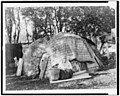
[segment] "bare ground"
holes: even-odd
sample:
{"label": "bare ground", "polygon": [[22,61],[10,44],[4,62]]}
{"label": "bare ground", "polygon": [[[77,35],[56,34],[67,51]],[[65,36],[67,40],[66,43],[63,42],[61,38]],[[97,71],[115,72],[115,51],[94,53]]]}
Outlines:
{"label": "bare ground", "polygon": [[79,80],[69,81],[56,84],[50,84],[48,79],[47,81],[47,79],[41,80],[37,78],[36,79],[32,79],[27,77],[21,76],[23,77],[7,76],[6,79],[6,87],[7,89],[5,90],[37,90],[52,89],[96,89],[111,88],[116,88],[117,86],[117,81],[116,68],[112,68],[114,69],[109,69],[102,71],[97,72],[96,75],[92,76],[92,78]]}

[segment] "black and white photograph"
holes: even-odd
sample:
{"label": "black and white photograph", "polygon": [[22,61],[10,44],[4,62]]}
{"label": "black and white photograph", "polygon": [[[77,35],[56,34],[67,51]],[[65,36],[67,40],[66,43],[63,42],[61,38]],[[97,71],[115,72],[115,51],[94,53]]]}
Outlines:
{"label": "black and white photograph", "polygon": [[119,14],[117,12],[117,4],[120,2],[114,1],[104,1],[100,2],[96,1],[92,2],[69,2],[65,2],[55,1],[57,2],[49,1],[24,2],[24,1],[19,2],[5,1],[2,2],[1,12],[2,22],[1,36],[2,52],[1,74],[2,86],[2,93],[5,94],[78,94],[98,93],[113,94],[117,94],[117,63],[119,63],[117,60],[117,54],[120,55],[117,51],[118,39],[118,27],[117,22]]}

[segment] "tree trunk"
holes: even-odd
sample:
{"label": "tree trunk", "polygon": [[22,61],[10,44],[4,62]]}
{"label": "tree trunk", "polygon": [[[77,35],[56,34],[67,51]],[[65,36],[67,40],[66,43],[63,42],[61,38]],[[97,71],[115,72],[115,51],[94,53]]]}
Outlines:
{"label": "tree trunk", "polygon": [[9,41],[10,45],[12,43],[11,39],[12,41],[12,36],[10,32],[9,37]]}
{"label": "tree trunk", "polygon": [[61,8],[59,7],[58,15],[59,27],[59,31],[62,32],[62,29],[63,25],[61,19],[62,15],[61,14]]}
{"label": "tree trunk", "polygon": [[36,24],[34,20],[35,27],[34,25],[35,29],[33,32],[33,43],[36,39],[37,33],[35,32],[37,32],[36,25]]}
{"label": "tree trunk", "polygon": [[46,12],[45,24],[45,30],[44,30],[46,37],[47,35],[47,14]]}
{"label": "tree trunk", "polygon": [[16,35],[17,37],[16,32],[16,23],[14,23],[15,25],[15,32],[13,36],[13,40],[15,44],[16,42]]}
{"label": "tree trunk", "polygon": [[19,16],[20,11],[20,7],[19,6],[17,17],[18,21],[17,28],[18,33],[17,36],[17,40],[16,40],[18,44],[19,40],[19,37],[21,29],[20,28],[20,14]]}
{"label": "tree trunk", "polygon": [[29,37],[28,39],[29,35],[27,28],[27,21],[25,20],[26,32],[27,34],[26,35],[28,43],[29,45]]}
{"label": "tree trunk", "polygon": [[15,27],[14,31],[15,29],[13,37],[12,40],[13,38],[13,43],[16,43],[16,39],[17,35],[16,32],[17,26],[15,18],[15,14],[14,10],[15,12],[14,8],[12,11],[14,15],[13,16],[13,22],[15,26]]}
{"label": "tree trunk", "polygon": [[20,30],[18,30],[17,41],[18,44],[19,40]]}
{"label": "tree trunk", "polygon": [[52,32],[51,23],[50,26],[50,38],[52,36]]}
{"label": "tree trunk", "polygon": [[55,34],[58,34],[59,32],[58,22],[57,17],[57,12],[55,8],[54,7],[55,13],[55,27],[54,25],[55,30]]}
{"label": "tree trunk", "polygon": [[12,20],[10,18],[9,22],[8,31],[9,43],[12,43]]}
{"label": "tree trunk", "polygon": [[8,43],[12,43],[12,32],[13,30],[12,29],[15,18],[14,20],[14,8],[12,7],[8,8],[10,7],[7,8],[6,6],[5,13],[5,21],[7,32],[8,39]]}

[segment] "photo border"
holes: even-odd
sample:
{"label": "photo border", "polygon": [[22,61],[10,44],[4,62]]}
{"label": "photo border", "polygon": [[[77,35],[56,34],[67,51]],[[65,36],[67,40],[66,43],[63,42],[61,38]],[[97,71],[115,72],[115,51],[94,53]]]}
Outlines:
{"label": "photo border", "polygon": [[[108,3],[108,1],[1,1],[1,95],[60,95],[60,94],[63,95],[108,95],[108,93],[76,93],[70,94],[72,93],[68,94],[70,93],[66,94],[67,93],[61,93],[59,94],[58,92],[58,94],[54,93],[48,93],[42,94],[44,93],[40,94],[28,94],[30,93],[22,94],[23,93],[19,94],[9,94],[3,93],[3,4],[6,3]],[[117,15],[116,14],[117,21],[117,25],[115,26],[117,26],[116,30],[117,34],[117,45],[116,43],[117,47],[117,53],[119,53],[119,1],[117,1],[116,9]],[[119,85],[119,55],[117,55],[117,85]],[[119,95],[119,86],[117,86],[117,95]]]}

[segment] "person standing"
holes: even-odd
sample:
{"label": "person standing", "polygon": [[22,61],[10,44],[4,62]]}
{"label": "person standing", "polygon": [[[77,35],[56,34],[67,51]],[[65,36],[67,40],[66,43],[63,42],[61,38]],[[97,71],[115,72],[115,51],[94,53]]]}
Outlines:
{"label": "person standing", "polygon": [[21,76],[22,74],[23,63],[23,59],[21,58],[20,57],[18,62],[17,57],[14,58],[15,62],[15,63],[17,67],[16,76]]}

